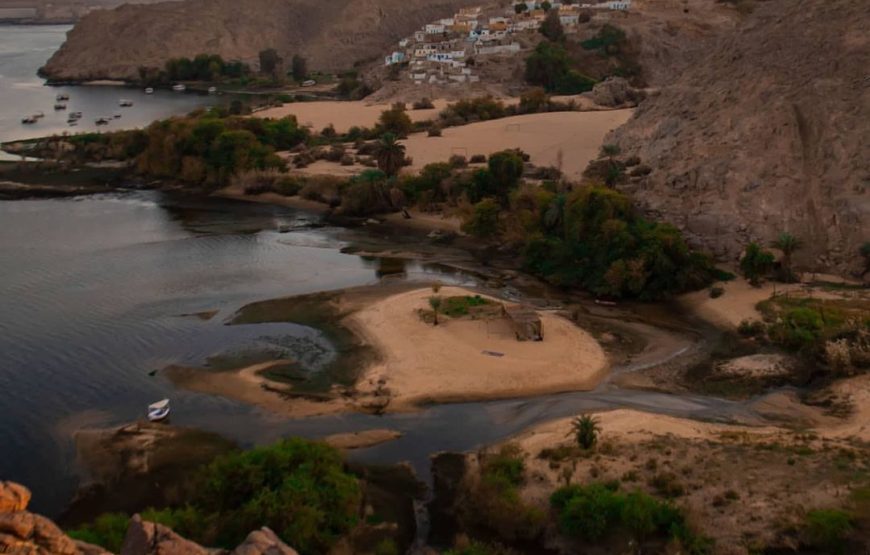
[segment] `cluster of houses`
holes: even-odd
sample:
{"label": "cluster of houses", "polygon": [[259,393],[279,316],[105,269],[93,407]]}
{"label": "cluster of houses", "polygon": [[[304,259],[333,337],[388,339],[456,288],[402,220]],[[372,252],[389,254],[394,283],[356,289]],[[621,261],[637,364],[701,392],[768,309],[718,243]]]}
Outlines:
{"label": "cluster of houses", "polygon": [[544,1],[529,0],[515,3],[510,10],[501,15],[487,15],[480,7],[464,8],[452,17],[443,19],[426,25],[412,36],[401,40],[397,49],[385,58],[385,66],[408,65],[411,80],[416,84],[474,83],[480,80],[479,75],[475,74],[472,59],[478,56],[513,54],[521,50],[521,45],[516,39],[517,33],[538,31],[551,10],[556,10],[563,26],[569,29],[579,24],[580,14],[587,9],[630,10],[631,0],[610,0],[593,4],[588,3],[568,4],[558,0]]}

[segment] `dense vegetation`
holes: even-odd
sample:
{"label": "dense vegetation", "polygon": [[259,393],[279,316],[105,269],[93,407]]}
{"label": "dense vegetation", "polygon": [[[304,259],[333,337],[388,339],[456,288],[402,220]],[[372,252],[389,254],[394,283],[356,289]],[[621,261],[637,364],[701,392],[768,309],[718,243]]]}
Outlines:
{"label": "dense vegetation", "polygon": [[865,301],[853,300],[849,301],[820,299],[798,296],[779,295],[760,303],[758,307],[764,317],[762,321],[741,323],[739,330],[744,335],[754,337],[761,341],[768,341],[791,351],[800,353],[824,365],[830,374],[837,376],[847,375],[870,370],[870,305]]}
{"label": "dense vegetation", "polygon": [[545,38],[526,59],[525,79],[528,83],[543,87],[549,92],[564,94],[576,94],[591,90],[595,83],[611,76],[620,76],[628,79],[638,86],[643,84],[640,65],[636,61],[636,52],[623,30],[611,24],[605,24],[589,39],[578,42],[571,40],[564,32],[557,16],[549,16],[540,30]]}
{"label": "dense vegetation", "polygon": [[[284,541],[303,554],[318,554],[327,552],[334,543],[356,525],[362,494],[356,478],[345,471],[340,452],[326,445],[296,438],[282,441],[276,444],[220,457],[201,471],[191,484],[189,504],[185,506],[144,512],[142,518],[169,526],[183,536],[204,545],[232,548],[241,543],[250,531],[267,525]],[[101,545],[117,552],[127,525],[127,515],[104,515],[91,524],[70,532],[70,536]]]}
{"label": "dense vegetation", "polygon": [[165,65],[165,78],[170,81],[217,81],[227,78],[240,78],[250,73],[250,68],[245,64],[239,61],[225,61],[217,54],[201,54],[192,59],[182,57],[169,59]]}
{"label": "dense vegetation", "polygon": [[566,535],[588,542],[596,542],[627,533],[634,541],[641,543],[656,538],[663,538],[678,542],[686,553],[695,554],[708,553],[712,547],[710,541],[696,535],[691,531],[682,512],[668,502],[661,501],[640,491],[625,493],[619,491],[618,484],[605,484],[593,483],[588,485],[571,485],[563,487],[552,494],[550,502],[557,515],[560,530]]}

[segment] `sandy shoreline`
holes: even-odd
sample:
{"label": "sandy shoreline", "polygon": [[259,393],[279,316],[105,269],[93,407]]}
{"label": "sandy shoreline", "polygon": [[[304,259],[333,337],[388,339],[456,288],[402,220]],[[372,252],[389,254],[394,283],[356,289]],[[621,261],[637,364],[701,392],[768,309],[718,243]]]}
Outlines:
{"label": "sandy shoreline", "polygon": [[[505,319],[451,319],[443,316],[438,327],[423,321],[418,310],[428,308],[428,298],[434,294],[430,287],[403,291],[363,289],[355,292],[353,298],[339,294],[336,302],[342,305],[341,314],[347,314],[340,323],[376,352],[375,362],[361,369],[354,387],[333,386],[332,390],[311,398],[303,394],[298,396],[285,384],[273,382],[261,375],[266,371],[291,361],[275,360],[231,371],[223,371],[175,366],[166,369],[165,374],[176,386],[204,393],[232,398],[289,417],[303,417],[349,411],[390,412],[413,410],[423,404],[495,399],[592,389],[604,378],[609,368],[607,356],[592,336],[569,321],[555,314],[540,313],[544,331],[543,342],[517,341]],[[444,287],[437,294],[442,297],[474,295],[473,291],[456,287]]]}
{"label": "sandy shoreline", "polygon": [[[606,354],[590,335],[562,317],[547,313],[540,313],[544,331],[543,342],[517,341],[505,320],[455,320],[444,317],[438,327],[423,322],[416,311],[428,308],[428,299],[434,294],[431,289],[419,289],[389,297],[351,315],[348,320],[353,329],[375,347],[381,356],[381,362],[367,369],[357,387],[364,390],[374,384],[389,388],[392,394],[391,410],[407,409],[421,404],[515,397],[569,391],[589,390],[595,387],[608,371]],[[469,290],[445,286],[438,293],[442,298],[472,294]],[[503,356],[491,356],[483,351],[497,352]]]}

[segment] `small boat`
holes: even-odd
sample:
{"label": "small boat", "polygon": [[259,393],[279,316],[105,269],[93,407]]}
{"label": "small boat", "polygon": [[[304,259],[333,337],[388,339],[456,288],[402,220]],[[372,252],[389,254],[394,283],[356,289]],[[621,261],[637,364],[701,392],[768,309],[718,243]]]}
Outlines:
{"label": "small boat", "polygon": [[154,94],[154,90],[152,87],[148,87],[144,89],[144,93],[147,95],[149,95]]}
{"label": "small boat", "polygon": [[78,120],[68,120],[68,126],[73,127],[78,125]]}
{"label": "small boat", "polygon": [[114,113],[113,116],[116,119],[118,119],[122,117],[122,114],[118,112],[119,113]]}
{"label": "small boat", "polygon": [[54,110],[56,111],[65,110],[67,109],[67,105],[63,103],[56,103],[54,106]]}
{"label": "small boat", "polygon": [[38,119],[34,116],[27,116],[21,119],[22,124],[34,124],[36,123]]}
{"label": "small boat", "polygon": [[69,119],[81,119],[83,115],[81,111],[75,111],[77,112],[73,112],[69,113]]}
{"label": "small boat", "polygon": [[168,417],[170,412],[169,399],[164,399],[148,406],[148,411],[147,416],[149,421],[155,422],[163,420]]}
{"label": "small boat", "polygon": [[305,80],[302,84],[303,87],[310,87],[316,85],[316,81],[314,80]]}
{"label": "small boat", "polygon": [[133,105],[133,101],[126,99],[121,99],[119,102],[119,106],[122,107],[132,107]]}
{"label": "small boat", "polygon": [[35,112],[32,116],[34,118],[38,118],[36,119],[42,118],[44,117],[44,113],[41,111],[37,111],[39,112]]}
{"label": "small boat", "polygon": [[217,87],[213,86],[210,86],[208,89],[208,94],[217,94]]}
{"label": "small boat", "polygon": [[106,125],[109,123],[109,119],[104,117],[102,117],[95,120],[95,124],[99,126],[100,125]]}
{"label": "small boat", "polygon": [[70,99],[69,95],[64,93],[59,93],[61,94],[56,95],[56,101],[60,102],[63,101],[67,101]]}
{"label": "small boat", "polygon": [[172,90],[176,92],[183,92],[186,90],[186,86],[183,84],[177,84],[172,86]]}

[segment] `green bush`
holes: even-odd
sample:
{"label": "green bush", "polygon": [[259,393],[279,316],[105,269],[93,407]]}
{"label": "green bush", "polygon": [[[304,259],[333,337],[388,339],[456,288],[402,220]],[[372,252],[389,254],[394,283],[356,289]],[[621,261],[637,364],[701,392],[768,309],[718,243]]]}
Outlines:
{"label": "green bush", "polygon": [[712,545],[708,539],[695,535],[688,527],[682,512],[670,504],[656,499],[643,492],[637,491],[626,494],[619,492],[617,488],[598,483],[586,485],[571,485],[560,488],[551,495],[550,504],[557,513],[560,530],[567,535],[588,541],[597,541],[622,530],[628,531],[635,540],[642,541],[652,536],[678,540],[686,549],[687,553],[698,554],[707,553]]}
{"label": "green bush", "polygon": [[477,237],[486,238],[495,236],[499,230],[499,216],[501,212],[501,206],[495,199],[487,198],[475,204],[471,218],[462,224],[462,230]]}
{"label": "green bush", "polygon": [[804,530],[809,543],[815,547],[824,549],[831,553],[843,553],[846,547],[846,539],[853,528],[851,515],[841,510],[831,509],[810,510],[806,517]]}
{"label": "green bush", "polygon": [[122,513],[106,513],[99,516],[94,522],[65,531],[71,538],[103,547],[114,554],[120,552],[129,522],[129,516]]}

